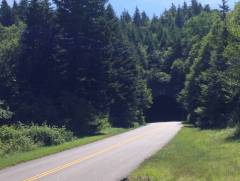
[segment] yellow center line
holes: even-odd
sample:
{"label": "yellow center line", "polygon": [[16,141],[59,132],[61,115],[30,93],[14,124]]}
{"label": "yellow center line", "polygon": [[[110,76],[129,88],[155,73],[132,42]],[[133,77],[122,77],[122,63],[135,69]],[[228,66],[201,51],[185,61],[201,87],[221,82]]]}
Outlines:
{"label": "yellow center line", "polygon": [[[115,144],[105,149],[98,151],[95,152],[91,154],[76,160],[70,162],[59,166],[57,167],[31,177],[24,180],[22,181],[35,181],[39,179],[55,173],[60,172],[60,171],[70,167],[78,164],[82,162],[90,159],[103,154],[125,145],[129,143],[139,139],[147,135],[148,134],[141,134],[143,135],[136,136],[128,139],[124,141],[117,144]],[[154,128],[153,132],[155,130]]]}

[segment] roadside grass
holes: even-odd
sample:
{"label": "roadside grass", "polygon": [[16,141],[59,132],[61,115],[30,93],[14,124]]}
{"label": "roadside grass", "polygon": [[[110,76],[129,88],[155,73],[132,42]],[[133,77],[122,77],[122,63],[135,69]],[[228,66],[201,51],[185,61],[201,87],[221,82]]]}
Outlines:
{"label": "roadside grass", "polygon": [[240,141],[232,137],[234,134],[234,129],[216,130],[206,130],[202,131],[195,128],[185,127],[180,132],[167,146],[151,158],[147,160],[136,170],[130,175],[129,180],[132,181],[240,181]]}
{"label": "roadside grass", "polygon": [[76,147],[91,143],[97,141],[102,140],[102,139],[116,135],[130,130],[131,129],[117,128],[108,128],[101,132],[101,134],[79,138],[75,140],[68,142],[55,146],[43,147],[39,147],[31,151],[25,152],[20,152],[11,154],[1,157],[0,158],[0,169],[6,168],[7,167],[16,165],[16,164],[32,160],[46,156],[63,151]]}

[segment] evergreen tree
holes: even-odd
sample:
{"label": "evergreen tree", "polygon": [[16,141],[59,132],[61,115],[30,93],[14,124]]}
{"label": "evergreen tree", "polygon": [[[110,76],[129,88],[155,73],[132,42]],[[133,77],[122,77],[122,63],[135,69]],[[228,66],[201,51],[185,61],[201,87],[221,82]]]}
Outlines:
{"label": "evergreen tree", "polygon": [[183,9],[184,18],[187,19],[190,17],[190,13],[189,9],[188,4],[184,1],[182,9]]}
{"label": "evergreen tree", "polygon": [[228,60],[228,68],[223,76],[225,78],[226,86],[227,87],[229,88],[231,97],[230,105],[230,109],[231,113],[228,119],[230,123],[236,123],[238,126],[238,130],[240,127],[239,114],[240,106],[240,102],[239,98],[240,92],[240,78],[239,76],[240,66],[239,62],[240,50],[239,44],[240,40],[240,28],[239,30],[240,22],[240,4],[236,4],[234,11],[229,14],[228,18],[229,22],[227,24],[227,28],[229,31],[229,37],[227,46],[224,51],[224,58]]}
{"label": "evergreen tree", "polygon": [[54,76],[54,69],[52,61],[54,37],[53,24],[53,13],[48,0],[40,1],[42,0],[31,0],[28,12],[26,16],[26,21],[27,27],[24,32],[21,39],[21,53],[20,58],[17,69],[17,79],[19,83],[19,94],[18,96],[20,100],[25,97],[24,101],[20,101],[15,105],[17,109],[16,113],[16,117],[24,120],[29,119],[40,121],[45,120],[57,120],[57,118],[47,113],[49,107],[46,103],[48,100],[48,98],[54,98],[56,89],[54,91],[55,80],[53,80]]}
{"label": "evergreen tree", "polygon": [[222,21],[225,21],[226,19],[227,14],[229,11],[229,6],[227,5],[228,1],[226,0],[222,0],[222,4],[220,5],[219,6],[221,10],[221,17]]}
{"label": "evergreen tree", "polygon": [[142,25],[141,22],[141,15],[139,9],[136,7],[133,18],[133,23],[138,27]]}
{"label": "evergreen tree", "polygon": [[175,16],[177,12],[177,8],[176,8],[175,4],[172,3],[170,10],[169,10],[172,16]]}
{"label": "evergreen tree", "polygon": [[[60,29],[57,40],[58,43],[56,57],[56,61],[59,61],[60,66],[58,68],[62,82],[62,91],[73,96],[78,106],[71,110],[65,110],[75,128],[80,130],[87,130],[84,128],[91,126],[90,123],[94,121],[99,116],[106,114],[108,106],[106,105],[108,98],[106,95],[107,72],[106,53],[109,38],[106,32],[105,9],[105,0],[93,0],[89,1],[85,0],[78,0],[62,1],[56,1],[57,7],[57,22]],[[74,112],[75,117],[72,117],[72,112]],[[87,106],[90,110],[85,110]],[[68,102],[67,98],[65,101]]]}
{"label": "evergreen tree", "polygon": [[6,0],[2,0],[0,11],[0,22],[1,22],[3,26],[10,26],[14,23],[13,20],[13,16],[11,7],[9,6]]}
{"label": "evergreen tree", "polygon": [[199,126],[204,128],[211,127],[225,127],[227,124],[227,118],[229,115],[229,88],[225,83],[223,75],[227,67],[227,60],[223,57],[224,43],[225,41],[222,35],[224,28],[223,24],[219,19],[214,26],[209,34],[203,39],[201,47],[197,59],[194,63],[188,76],[185,89],[185,102],[187,106],[189,113],[189,119],[195,124]]}
{"label": "evergreen tree", "polygon": [[132,20],[132,18],[128,12],[129,11],[124,10],[122,14],[121,15],[121,21],[123,22],[130,23]]}
{"label": "evergreen tree", "polygon": [[90,132],[96,131],[108,119],[112,125],[128,127],[145,122],[145,113],[152,103],[152,97],[157,100],[159,96],[175,101],[176,96],[189,113],[189,121],[202,128],[211,127],[224,127],[231,123],[239,122],[240,99],[239,65],[239,43],[240,31],[239,18],[240,6],[236,5],[235,10],[230,12],[226,0],[222,1],[221,11],[211,10],[209,6],[202,6],[197,0],[192,0],[190,7],[186,2],[177,8],[174,4],[159,17],[155,16],[151,19],[137,8],[132,18],[125,10],[119,19],[110,4],[106,5],[106,0],[56,0],[52,8],[49,0],[21,0],[18,6],[15,0],[13,8],[8,6],[7,1],[3,0],[0,11],[0,19],[4,26],[0,25],[0,103],[4,101],[4,106],[0,106],[0,111],[8,112],[9,108],[14,114],[14,120],[29,120],[39,124],[45,120],[51,124],[66,125],[77,133]]}
{"label": "evergreen tree", "polygon": [[110,119],[113,125],[118,126],[133,126],[134,122],[139,123],[145,122],[144,117],[144,110],[146,110],[151,102],[151,95],[146,85],[146,82],[142,78],[140,73],[139,64],[137,61],[137,55],[132,46],[126,39],[125,41],[123,34],[119,30],[119,26],[117,18],[111,6],[108,6],[107,11],[107,19],[109,24],[108,26],[111,30],[109,35],[111,38],[111,43],[110,54],[115,56],[109,56],[113,58],[110,62],[109,87],[109,95],[111,95],[112,102],[110,106]]}
{"label": "evergreen tree", "polygon": [[149,18],[145,12],[142,12],[141,15],[141,25],[143,26],[147,26],[149,22]]}
{"label": "evergreen tree", "polygon": [[175,21],[176,25],[180,28],[182,28],[184,24],[184,18],[182,10],[180,7],[178,7],[176,16]]}
{"label": "evergreen tree", "polygon": [[192,15],[194,16],[200,14],[202,10],[202,5],[197,2],[199,1],[195,0],[191,0],[191,5]]}
{"label": "evergreen tree", "polygon": [[209,4],[207,5],[205,5],[203,10],[207,12],[211,12],[211,9]]}
{"label": "evergreen tree", "polygon": [[18,14],[20,19],[24,21],[26,21],[27,18],[28,8],[29,3],[28,0],[20,0],[18,10]]}
{"label": "evergreen tree", "polygon": [[14,23],[18,22],[19,17],[18,10],[19,12],[19,8],[17,2],[14,0],[13,7],[12,8],[12,12]]}
{"label": "evergreen tree", "polygon": [[224,29],[223,33],[224,45],[227,46],[227,41],[228,35],[227,24],[226,20],[227,14],[229,11],[229,6],[227,4],[227,0],[222,0],[222,5],[220,5],[221,13],[221,19],[224,23]]}

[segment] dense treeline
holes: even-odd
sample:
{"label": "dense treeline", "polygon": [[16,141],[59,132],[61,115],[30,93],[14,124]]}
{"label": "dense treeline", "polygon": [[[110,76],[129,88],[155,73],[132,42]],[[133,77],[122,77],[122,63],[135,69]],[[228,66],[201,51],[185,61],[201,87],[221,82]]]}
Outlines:
{"label": "dense treeline", "polygon": [[225,0],[219,10],[212,10],[208,5],[204,6],[195,0],[189,4],[185,3],[177,8],[174,4],[159,17],[155,16],[151,18],[137,8],[132,17],[126,10],[118,18],[112,7],[104,0],[71,0],[67,1],[53,0],[54,5],[47,0],[21,0],[18,5],[15,1],[12,7],[8,5],[6,0],[2,0],[0,12],[0,67],[1,71],[0,80],[0,105],[1,119],[40,124],[44,122],[55,125],[65,125],[77,132],[92,131],[97,129],[108,121],[114,126],[121,126],[128,127],[137,124],[142,124],[146,121],[145,114],[155,99],[160,96],[168,96],[178,101],[187,112],[189,121],[200,127],[222,127],[238,123],[239,117],[239,74],[240,66],[239,62],[240,20],[240,6],[238,3],[234,10],[230,11]]}

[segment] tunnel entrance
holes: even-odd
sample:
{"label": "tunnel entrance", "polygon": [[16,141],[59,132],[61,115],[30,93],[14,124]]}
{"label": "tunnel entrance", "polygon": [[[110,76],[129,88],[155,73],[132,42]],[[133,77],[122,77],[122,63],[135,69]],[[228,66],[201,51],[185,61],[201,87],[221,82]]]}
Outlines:
{"label": "tunnel entrance", "polygon": [[146,111],[146,121],[148,122],[152,122],[171,121],[181,121],[185,118],[186,114],[185,110],[181,107],[181,106],[173,97],[167,96],[163,95],[165,96],[161,96],[154,98],[153,103],[153,104],[150,109]]}

